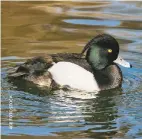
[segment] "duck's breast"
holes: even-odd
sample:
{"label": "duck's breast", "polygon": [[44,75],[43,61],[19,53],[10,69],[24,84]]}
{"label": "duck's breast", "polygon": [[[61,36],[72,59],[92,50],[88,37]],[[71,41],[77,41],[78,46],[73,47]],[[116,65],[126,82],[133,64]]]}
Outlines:
{"label": "duck's breast", "polygon": [[100,90],[96,81],[92,73],[77,65],[73,63],[69,62],[59,62],[55,64],[48,70],[51,74],[56,83],[57,83],[61,85],[67,85],[71,87],[71,88],[75,88],[81,90],[90,91],[88,92],[94,91],[98,91]]}

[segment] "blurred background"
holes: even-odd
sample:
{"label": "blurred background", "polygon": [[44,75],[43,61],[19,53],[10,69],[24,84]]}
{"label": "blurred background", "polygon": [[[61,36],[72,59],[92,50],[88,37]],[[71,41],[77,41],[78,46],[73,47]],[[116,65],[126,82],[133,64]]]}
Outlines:
{"label": "blurred background", "polygon": [[[1,60],[2,66],[1,72],[2,90],[1,96],[2,102],[2,135],[16,136],[18,135],[26,137],[33,136],[51,138],[76,138],[140,138],[142,137],[142,2],[126,1],[90,1],[82,2],[64,1],[28,2],[16,1],[7,2],[1,1],[2,35]],[[33,86],[19,81],[16,85],[8,82],[7,75],[7,70],[13,66],[22,63],[27,59],[34,56],[52,53],[65,52],[80,52],[87,42],[96,35],[102,33],[108,33],[117,39],[120,45],[120,54],[133,65],[132,69],[121,68],[124,78],[123,85],[121,89],[110,91],[100,93],[96,95],[88,94],[78,94],[78,92],[72,92],[56,91],[51,93],[47,93],[46,90]],[[9,99],[12,95],[13,115],[13,130],[9,129]],[[43,93],[46,94],[44,97],[39,94]]]}

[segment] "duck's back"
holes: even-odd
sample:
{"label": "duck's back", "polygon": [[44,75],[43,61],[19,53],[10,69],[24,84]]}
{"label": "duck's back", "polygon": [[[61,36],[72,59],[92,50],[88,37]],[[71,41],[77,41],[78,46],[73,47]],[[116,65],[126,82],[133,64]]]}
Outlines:
{"label": "duck's back", "polygon": [[33,59],[29,59],[24,63],[11,69],[9,73],[9,77],[17,78],[21,77],[30,76],[40,76],[44,75],[49,68],[53,66],[53,63],[57,63],[61,61],[71,62],[76,64],[80,66],[89,71],[91,71],[91,67],[90,66],[87,62],[85,58],[80,58],[80,54],[74,53],[61,53],[57,54],[53,54],[47,55],[40,57],[42,56],[31,58]]}
{"label": "duck's back", "polygon": [[55,63],[63,61],[68,62],[70,62],[80,66],[88,71],[92,72],[91,66],[90,66],[84,57],[83,58],[79,56],[81,55],[77,53],[60,53],[58,54],[52,54],[50,55]]}

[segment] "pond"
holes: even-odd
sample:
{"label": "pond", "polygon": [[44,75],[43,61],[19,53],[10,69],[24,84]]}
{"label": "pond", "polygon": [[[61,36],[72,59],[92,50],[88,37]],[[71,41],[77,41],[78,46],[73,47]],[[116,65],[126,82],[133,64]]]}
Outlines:
{"label": "pond", "polygon": [[[21,136],[24,138],[35,136],[41,138],[41,137],[54,138],[112,138],[116,139],[121,138],[142,138],[142,2],[136,2],[124,1],[120,2],[116,1],[98,2],[75,2],[67,1],[61,2],[57,1],[47,2],[6,2],[2,1],[2,35],[1,80],[2,84],[1,89],[1,107],[2,133],[3,137],[8,137]],[[101,92],[97,94],[91,93],[70,92],[61,90],[60,91],[48,92],[46,89],[19,81],[15,84],[8,82],[7,75],[7,70],[17,64],[23,63],[27,59],[36,56],[47,54],[62,52],[75,52],[79,53],[88,41],[95,36],[102,33],[106,33],[111,35],[117,39],[120,45],[120,55],[132,64],[133,68],[129,69],[120,67],[123,74],[123,83],[122,88]]]}

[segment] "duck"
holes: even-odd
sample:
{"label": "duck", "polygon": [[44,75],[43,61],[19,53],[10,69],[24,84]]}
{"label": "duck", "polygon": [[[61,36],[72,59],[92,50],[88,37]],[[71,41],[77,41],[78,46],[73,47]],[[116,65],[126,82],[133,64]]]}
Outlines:
{"label": "duck", "polygon": [[24,63],[20,65],[13,67],[8,74],[8,78],[14,80],[16,79],[20,81],[22,79],[33,83],[40,86],[46,86],[52,90],[57,89],[70,88],[89,92],[107,90],[119,87],[121,87],[123,78],[122,72],[119,65],[129,68],[133,67],[131,64],[122,58],[119,54],[119,44],[115,38],[108,34],[99,34],[91,39],[85,46],[81,52],[82,53],[66,53],[48,54],[45,56],[40,56],[29,59]]}

